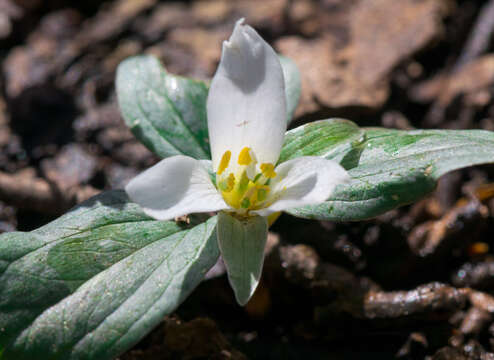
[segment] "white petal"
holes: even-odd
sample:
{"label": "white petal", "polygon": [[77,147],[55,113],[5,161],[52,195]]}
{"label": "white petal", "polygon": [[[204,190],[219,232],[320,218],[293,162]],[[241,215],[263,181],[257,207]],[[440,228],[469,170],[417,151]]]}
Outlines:
{"label": "white petal", "polygon": [[228,208],[222,197],[213,184],[206,170],[201,162],[190,157],[180,155],[165,159],[140,174],[129,182],[125,189],[130,199],[140,205],[145,213],[159,220],[166,220],[191,213],[215,211]]}
{"label": "white petal", "polygon": [[229,281],[234,291],[237,302],[243,307],[252,296],[259,282],[261,276],[264,259],[264,250],[267,239],[268,227],[267,220],[263,217],[259,216],[255,216],[239,219],[226,212],[220,212],[218,215],[217,230],[217,236],[219,248],[225,264]]}
{"label": "white petal", "polygon": [[278,193],[279,198],[269,207],[255,212],[261,215],[266,216],[273,212],[301,206],[318,204],[329,198],[337,184],[348,182],[350,178],[346,171],[336,162],[318,157],[300,157],[280,164],[274,171],[278,174],[272,182],[271,192],[276,199]]}
{"label": "white petal", "polygon": [[274,51],[258,34],[254,29],[247,25],[243,25],[241,20],[236,23],[234,31],[229,40],[223,43],[223,50],[220,64],[210,86],[207,104],[208,125],[213,164],[215,172],[225,151],[230,150],[232,161],[237,161],[239,152],[245,147],[251,147],[260,163],[266,162],[277,163],[286,129],[286,112],[283,74],[279,59]]}

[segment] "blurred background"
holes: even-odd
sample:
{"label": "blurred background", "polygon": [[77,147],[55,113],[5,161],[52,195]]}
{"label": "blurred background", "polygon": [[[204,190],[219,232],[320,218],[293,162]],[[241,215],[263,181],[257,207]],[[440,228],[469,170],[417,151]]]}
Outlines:
{"label": "blurred background", "polygon": [[[116,103],[114,80],[116,67],[124,58],[145,52],[159,57],[169,72],[206,80],[211,78],[220,59],[221,42],[229,36],[236,20],[243,17],[279,52],[295,60],[302,74],[302,97],[291,127],[327,117],[345,117],[363,126],[381,126],[400,129],[427,128],[494,130],[494,1],[454,0],[203,0],[174,1],[143,0],[83,1],[53,0],[0,0],[0,231],[30,231],[61,215],[74,205],[103,190],[123,187],[129,179],[159,159],[134,139],[122,121]],[[356,223],[311,222],[282,215],[270,233],[266,264],[260,289],[245,309],[236,305],[220,265],[178,311],[121,359],[399,359],[494,359],[494,298],[490,294],[494,289],[494,166],[482,166],[455,172],[442,178],[436,191],[419,203],[392,211],[373,220]]]}

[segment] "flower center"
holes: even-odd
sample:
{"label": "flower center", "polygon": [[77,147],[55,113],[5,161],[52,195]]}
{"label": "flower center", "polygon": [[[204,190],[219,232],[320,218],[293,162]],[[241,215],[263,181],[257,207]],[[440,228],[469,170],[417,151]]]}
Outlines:
{"label": "flower center", "polygon": [[[227,150],[222,157],[216,174],[217,186],[221,193],[226,203],[240,213],[247,214],[249,210],[257,210],[266,207],[271,204],[268,200],[268,196],[271,190],[270,185],[270,180],[276,176],[274,169],[274,165],[270,163],[262,163],[258,168],[255,155],[249,147],[244,147],[239,154],[236,164],[230,165],[231,155],[231,151]],[[227,170],[232,169],[232,171]]]}

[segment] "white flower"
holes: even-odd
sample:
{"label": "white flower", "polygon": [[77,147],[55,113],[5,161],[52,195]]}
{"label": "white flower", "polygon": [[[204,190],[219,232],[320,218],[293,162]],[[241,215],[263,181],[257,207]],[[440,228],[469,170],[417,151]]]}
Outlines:
{"label": "white flower", "polygon": [[[210,87],[207,103],[208,128],[212,157],[212,161],[198,160],[185,156],[176,156],[165,159],[136,177],[126,186],[126,191],[131,199],[140,205],[147,214],[159,220],[167,220],[190,213],[220,211],[216,228],[218,243],[235,296],[240,305],[246,304],[255,291],[261,275],[268,228],[267,216],[285,209],[321,203],[329,197],[336,185],[349,180],[346,171],[336,162],[317,157],[299,157],[277,165],[286,129],[286,109],[283,72],[277,54],[254,30],[239,20],[229,40],[224,42],[221,61]],[[212,182],[208,171],[211,167],[216,177],[216,186]]]}
{"label": "white flower", "polygon": [[212,182],[207,170],[211,165],[209,161],[195,159],[185,156],[176,156],[165,159],[136,177],[127,185],[126,191],[131,199],[142,206],[144,212],[158,220],[166,220],[191,213],[225,210],[246,217],[258,215],[264,216],[289,208],[321,203],[329,197],[335,186],[348,180],[347,172],[336,162],[317,157],[301,157],[276,165],[281,150],[286,129],[286,108],[282,68],[275,52],[258,34],[254,29],[239,20],[229,40],[224,42],[221,61],[210,87],[207,104],[208,124],[213,170],[216,174],[216,187]]}

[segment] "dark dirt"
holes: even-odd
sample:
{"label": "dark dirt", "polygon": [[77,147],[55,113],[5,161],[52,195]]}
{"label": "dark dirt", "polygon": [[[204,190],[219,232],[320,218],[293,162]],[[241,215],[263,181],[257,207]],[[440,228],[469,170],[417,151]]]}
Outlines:
{"label": "dark dirt", "polygon": [[[123,0],[71,2],[64,0],[0,0],[0,231],[31,230],[55,218],[75,204],[102,190],[121,187],[140,171],[159,160],[134,139],[124,125],[117,108],[113,83],[117,64],[128,56],[143,53],[157,54],[170,72],[202,79],[211,78],[219,60],[221,41],[228,37],[236,19],[244,16],[277,50],[294,59],[302,71],[302,99],[292,126],[322,118],[344,116],[360,124],[398,128],[494,129],[494,1],[456,0],[193,0],[185,1]],[[124,360],[187,359],[494,359],[494,166],[471,168],[443,176],[435,192],[418,203],[392,211],[372,220],[356,223],[313,222],[284,215],[271,228],[265,268],[259,290],[245,308],[238,307],[220,266],[172,316],[165,318],[162,324],[120,359]]]}

